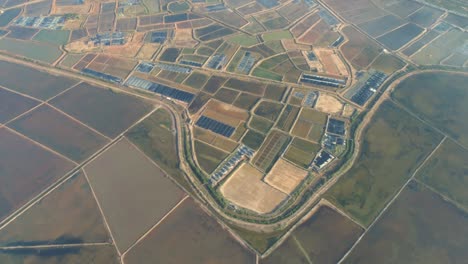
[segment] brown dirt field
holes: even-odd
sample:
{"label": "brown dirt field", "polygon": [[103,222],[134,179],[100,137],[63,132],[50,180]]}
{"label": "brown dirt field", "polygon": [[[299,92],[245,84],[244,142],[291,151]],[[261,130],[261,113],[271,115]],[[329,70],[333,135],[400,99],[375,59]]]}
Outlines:
{"label": "brown dirt field", "polygon": [[136,57],[137,59],[146,60],[150,60],[159,48],[159,45],[149,43],[145,43],[141,48]]}
{"label": "brown dirt field", "polygon": [[97,12],[92,12],[91,5],[91,3],[86,3],[86,2],[82,5],[62,6],[56,6],[55,4],[55,9],[51,11],[51,14],[80,14],[87,15],[93,13],[97,14]]}
{"label": "brown dirt field", "polygon": [[235,127],[242,121],[246,121],[249,117],[249,115],[247,111],[243,109],[215,100],[210,100],[206,105],[205,111],[203,111],[203,115],[216,119],[227,124],[229,124]]}
{"label": "brown dirt field", "polygon": [[300,37],[306,31],[314,25],[320,18],[321,17],[317,14],[319,13],[315,13],[311,15],[310,15],[297,24],[293,27],[292,27],[290,31],[294,36],[296,38]]}
{"label": "brown dirt field", "polygon": [[8,126],[36,141],[48,147],[77,162],[83,161],[106,144],[108,140],[99,134],[71,119],[65,115],[46,105],[42,105],[11,123]]}
{"label": "brown dirt field", "polygon": [[268,213],[272,211],[279,206],[282,201],[286,199],[287,195],[275,189],[262,181],[263,175],[262,173],[250,164],[244,163],[237,169],[233,173],[225,183],[221,186],[220,190],[224,197],[236,205],[249,209],[261,214]]}
{"label": "brown dirt field", "polygon": [[342,116],[347,117],[348,117],[348,118],[352,116],[352,115],[356,109],[352,106],[348,104],[346,104],[343,109]]}
{"label": "brown dirt field", "polygon": [[195,138],[208,144],[211,144],[216,137],[216,134],[213,132],[209,130],[204,129],[194,126],[194,134]]}
{"label": "brown dirt field", "polygon": [[212,143],[212,145],[217,147],[228,152],[232,152],[236,149],[238,145],[237,143],[222,136],[217,136]]}
{"label": "brown dirt field", "polygon": [[179,29],[175,30],[175,34],[173,42],[176,46],[185,47],[189,47],[191,48],[196,46],[199,42],[193,39],[192,30],[191,28],[177,28]]}
{"label": "brown dirt field", "polygon": [[338,68],[338,66],[336,65],[334,57],[338,57],[337,56],[332,49],[315,49],[315,53],[322,64],[324,68],[323,70],[328,73],[331,74],[338,75],[342,74]]}
{"label": "brown dirt field", "polygon": [[74,164],[46,150],[5,128],[0,128],[0,166],[1,170],[0,185],[0,220],[4,219],[8,214],[17,209],[40,192],[45,188],[64,175],[74,167]]}
{"label": "brown dirt field", "polygon": [[117,143],[84,168],[89,180],[106,218],[118,248],[123,251],[129,248],[135,241],[155,224],[182,199],[185,194],[174,184],[169,180],[165,174],[125,138]]}
{"label": "brown dirt field", "polygon": [[343,107],[343,103],[333,96],[330,95],[325,93],[320,93],[319,97],[316,103],[315,107],[318,111],[331,114],[340,114],[342,111]]}
{"label": "brown dirt field", "polygon": [[145,33],[143,32],[135,32],[133,36],[131,38],[125,45],[119,46],[108,46],[104,48],[104,52],[109,54],[132,58],[135,57],[142,46],[144,42]]}
{"label": "brown dirt field", "polygon": [[[101,214],[84,175],[80,172],[66,182],[47,196],[43,198],[36,204],[0,231],[0,245],[6,246],[9,244],[20,244],[28,242],[33,242],[41,244],[63,244],[80,242],[81,243],[87,243],[110,242],[110,238],[107,230],[104,224]],[[61,239],[67,237],[68,239]]]}
{"label": "brown dirt field", "polygon": [[126,264],[151,264],[155,263],[168,264],[255,264],[255,254],[244,248],[212,217],[204,212],[192,199],[186,199],[157,227],[153,230],[123,258]]}
{"label": "brown dirt field", "polygon": [[288,162],[283,159],[279,159],[269,172],[264,179],[265,182],[277,189],[287,194],[291,194],[294,190],[307,176],[308,172]]}
{"label": "brown dirt field", "polygon": [[291,132],[294,135],[299,137],[306,138],[311,128],[312,124],[306,121],[302,120],[297,120]]}

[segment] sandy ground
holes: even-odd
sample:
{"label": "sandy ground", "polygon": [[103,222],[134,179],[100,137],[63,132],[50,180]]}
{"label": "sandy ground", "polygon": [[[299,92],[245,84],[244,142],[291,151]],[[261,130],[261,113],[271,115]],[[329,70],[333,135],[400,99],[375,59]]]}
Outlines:
{"label": "sandy ground", "polygon": [[325,72],[330,74],[337,75],[347,75],[347,72],[346,67],[344,64],[335,52],[331,49],[315,49],[315,53],[321,62],[322,62],[324,69]]}
{"label": "sandy ground", "polygon": [[288,194],[292,193],[297,186],[301,183],[301,181],[307,177],[307,171],[297,167],[288,162],[283,159],[279,159],[265,178],[264,181],[270,185],[283,192]]}
{"label": "sandy ground", "polygon": [[251,165],[246,163],[244,163],[239,167],[221,187],[220,190],[224,197],[234,204],[254,211],[261,214],[269,213],[275,209],[287,196],[286,194],[275,189],[262,181],[263,174]]}
{"label": "sandy ground", "polygon": [[342,111],[343,107],[343,103],[333,96],[324,93],[320,93],[318,100],[317,100],[315,108],[320,111],[323,112],[331,114],[340,114]]}
{"label": "sandy ground", "polygon": [[175,34],[173,42],[175,46],[182,47],[187,47],[191,48],[195,47],[198,43],[199,42],[193,39],[192,30],[191,28],[178,28],[175,30]]}

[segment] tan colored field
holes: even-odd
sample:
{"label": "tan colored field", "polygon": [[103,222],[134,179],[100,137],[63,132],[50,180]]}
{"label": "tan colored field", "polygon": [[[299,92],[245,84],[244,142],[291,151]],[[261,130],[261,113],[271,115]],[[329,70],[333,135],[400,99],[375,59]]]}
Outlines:
{"label": "tan colored field", "polygon": [[293,40],[295,39],[284,39],[282,40],[281,41],[283,46],[286,51],[291,51],[296,50],[307,51],[311,50],[311,46],[303,44],[298,44]]}
{"label": "tan colored field", "polygon": [[343,109],[342,115],[345,117],[351,117],[353,113],[354,113],[356,109],[352,106],[348,104],[346,104]]}
{"label": "tan colored field", "polygon": [[229,104],[224,103],[216,100],[211,100],[206,104],[206,108],[203,112],[203,115],[217,120],[226,124],[228,124],[236,128],[242,121],[246,121],[249,117],[249,115],[247,111]]}
{"label": "tan colored field", "polygon": [[288,162],[283,159],[279,159],[268,174],[265,177],[264,181],[275,188],[283,192],[288,194],[292,193],[297,186],[307,177],[308,172]]}
{"label": "tan colored field", "polygon": [[320,111],[325,113],[334,114],[340,114],[342,111],[343,107],[343,103],[333,96],[330,95],[325,93],[320,93],[319,97],[316,103],[315,108]]}
{"label": "tan colored field", "polygon": [[254,211],[262,214],[272,212],[287,196],[287,195],[275,189],[262,181],[263,175],[260,171],[255,168],[250,164],[244,163],[237,169],[221,187],[220,190],[224,197],[234,204]]}
{"label": "tan colored field", "polygon": [[137,59],[148,60],[150,60],[158,49],[159,47],[159,45],[148,43],[142,46],[137,55]]}
{"label": "tan colored field", "polygon": [[315,52],[322,63],[324,68],[324,71],[330,74],[337,75],[347,75],[347,72],[346,67],[344,64],[335,52],[331,49],[315,49]]}
{"label": "tan colored field", "polygon": [[174,39],[173,41],[176,46],[181,47],[195,47],[198,43],[199,42],[193,39],[192,30],[191,28],[177,28],[177,30],[175,30],[175,34]]}
{"label": "tan colored field", "polygon": [[106,218],[117,246],[121,251],[125,251],[140,237],[155,224],[183,198],[184,194],[178,187],[169,180],[165,174],[125,138],[114,145],[84,168],[94,192]]}

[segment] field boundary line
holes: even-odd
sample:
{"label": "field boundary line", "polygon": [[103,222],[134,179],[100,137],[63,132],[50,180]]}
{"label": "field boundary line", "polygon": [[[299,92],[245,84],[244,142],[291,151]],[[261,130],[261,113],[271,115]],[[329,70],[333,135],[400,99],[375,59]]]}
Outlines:
{"label": "field boundary line", "polygon": [[58,112],[64,115],[75,122],[76,123],[81,125],[89,129],[95,133],[103,137],[108,140],[112,140],[111,138],[103,134],[94,128],[86,124],[82,121],[74,117],[57,107],[46,102],[45,104]]}
{"label": "field boundary line", "polygon": [[[111,229],[109,225],[106,217],[104,213],[100,203],[95,193],[94,189],[84,168],[83,167],[82,171],[84,175],[89,186],[95,201],[98,207],[105,225],[108,230],[109,235],[111,238],[114,246],[120,258],[122,256],[120,251],[117,245]],[[117,141],[118,142],[121,140]]]}
{"label": "field boundary line", "polygon": [[448,202],[451,203],[460,209],[465,211],[468,212],[468,208],[467,208],[464,206],[455,201],[451,198],[437,190],[433,187],[425,183],[421,180],[417,178],[416,178],[413,180],[417,182],[417,183],[422,185],[428,189],[441,197]]}
{"label": "field boundary line", "polygon": [[312,259],[311,261],[310,257],[303,247],[301,242],[297,239],[295,235],[291,235],[291,237],[294,241],[296,244],[296,245],[304,256],[308,262],[309,264],[313,264]]}
{"label": "field boundary line", "polygon": [[445,136],[444,136],[437,146],[432,150],[415,170],[409,178],[392,198],[385,206],[371,223],[368,228],[364,231],[354,243],[351,247],[343,256],[338,262],[338,264],[341,264],[349,255],[359,243],[362,239],[371,229],[378,221],[387,210],[394,202],[399,196],[401,193],[414,178],[419,171],[440,147],[445,141],[447,137]]}
{"label": "field boundary line", "polygon": [[122,255],[122,260],[126,254],[130,251],[144,239],[168,217],[174,211],[188,198],[190,197],[190,196],[186,194],[174,207],[170,210],[156,223],[151,227],[126,250]]}
{"label": "field boundary line", "polygon": [[26,249],[34,249],[55,248],[59,248],[80,247],[86,247],[101,246],[112,245],[112,243],[106,242],[96,242],[92,243],[87,243],[67,244],[49,244],[45,245],[25,246],[12,246],[0,247],[1,250],[7,250]]}
{"label": "field boundary line", "polygon": [[16,94],[21,96],[26,97],[37,102],[39,102],[39,104],[26,111],[15,117],[7,121],[0,125],[0,128],[6,126],[10,123],[13,122],[29,113],[30,113],[38,108],[43,105],[49,105],[48,102],[53,99],[71,89],[81,83],[81,81],[76,84],[68,88],[54,96],[46,100],[43,100],[15,91],[0,85],[0,88]]}
{"label": "field boundary line", "polygon": [[430,123],[431,122],[427,121],[420,117],[405,106],[400,103],[392,98],[393,97],[389,96],[389,100],[394,104],[402,109],[409,114],[423,123],[427,126],[434,130],[445,137],[449,138],[451,140],[465,150],[468,151],[468,147],[467,147],[462,144],[457,140],[455,140],[452,136],[448,135],[444,132]]}
{"label": "field boundary line", "polygon": [[75,166],[79,165],[80,164],[76,162],[62,154],[53,149],[42,144],[32,139],[16,130],[7,126],[4,126],[4,128],[21,137],[33,144],[60,157],[70,162]]}
{"label": "field boundary line", "polygon": [[334,210],[338,213],[352,221],[354,223],[362,228],[364,229],[362,230],[367,230],[367,227],[366,227],[360,223],[355,219],[341,209],[336,206],[331,202],[325,198],[323,198],[322,203],[323,201],[323,205],[327,206]]}

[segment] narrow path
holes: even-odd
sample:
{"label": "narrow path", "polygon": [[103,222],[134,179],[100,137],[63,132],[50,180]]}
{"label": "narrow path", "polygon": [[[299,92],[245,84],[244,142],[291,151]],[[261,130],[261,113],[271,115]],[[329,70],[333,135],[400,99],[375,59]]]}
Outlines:
{"label": "narrow path", "polygon": [[371,229],[378,221],[387,210],[394,202],[399,196],[401,193],[407,186],[415,177],[419,171],[440,147],[443,144],[447,137],[444,137],[434,149],[427,156],[424,160],[416,169],[411,176],[402,186],[398,191],[393,197],[380,212],[378,215],[372,222],[369,226],[354,243],[350,249],[343,256],[338,263],[338,264],[342,263],[359,243],[362,239]]}
{"label": "narrow path", "polygon": [[311,261],[310,257],[300,242],[296,237],[296,236],[293,235],[291,236],[294,241],[299,249],[303,254],[304,256],[307,260],[309,264],[313,264],[312,259]]}
{"label": "narrow path", "polygon": [[16,246],[4,247],[0,247],[0,250],[9,250],[28,249],[40,249],[55,248],[59,248],[80,247],[84,247],[101,246],[112,245],[111,243],[105,242],[96,242],[94,243],[87,243],[67,244],[49,244],[45,245],[25,246]]}

